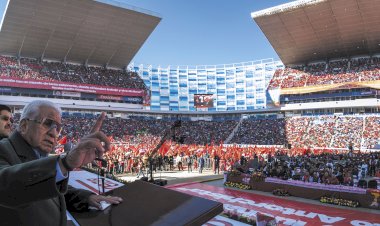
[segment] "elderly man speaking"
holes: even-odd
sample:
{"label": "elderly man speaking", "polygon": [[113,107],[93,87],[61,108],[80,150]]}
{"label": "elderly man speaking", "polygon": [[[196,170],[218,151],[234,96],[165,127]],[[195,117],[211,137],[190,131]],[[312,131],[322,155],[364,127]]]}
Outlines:
{"label": "elderly man speaking", "polygon": [[105,134],[99,131],[105,117],[105,113],[101,114],[89,135],[83,137],[77,145],[67,155],[55,156],[47,156],[57,146],[57,138],[62,128],[61,119],[61,109],[51,102],[47,101],[36,100],[24,107],[17,130],[11,134],[9,138],[1,139],[0,144],[0,225],[35,225],[43,226],[66,225],[66,210],[75,211],[86,211],[90,205],[100,209],[100,202],[104,201],[114,204],[119,204],[123,200],[118,197],[108,197],[97,195],[87,191],[68,186],[69,171],[91,162],[97,157],[101,157],[110,147],[110,143]]}

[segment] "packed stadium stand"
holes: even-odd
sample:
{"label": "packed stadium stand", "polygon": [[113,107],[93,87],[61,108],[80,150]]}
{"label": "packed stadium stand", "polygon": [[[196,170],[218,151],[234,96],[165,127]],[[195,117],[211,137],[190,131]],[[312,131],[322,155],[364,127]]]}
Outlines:
{"label": "packed stadium stand", "polygon": [[[226,116],[224,120],[217,119],[209,121],[200,120],[198,121],[191,121],[189,117],[181,119],[181,127],[177,129],[170,139],[179,144],[212,145],[218,146],[222,143],[232,145],[236,144],[284,147],[289,144],[294,148],[311,149],[348,150],[348,146],[352,143],[353,149],[358,150],[374,149],[376,144],[380,143],[379,133],[380,123],[380,116],[371,114],[363,114],[361,115],[331,116],[296,116],[284,118],[278,118],[274,115],[266,118],[255,118],[257,115],[244,119],[237,117]],[[155,142],[162,136],[166,129],[170,127],[177,119],[174,117],[162,118],[155,115],[147,116],[135,114],[125,118],[108,116],[103,129],[106,135],[112,138],[113,142],[119,142],[123,143],[128,142],[137,143],[130,140],[137,136],[155,137]],[[75,141],[84,135],[95,122],[97,117],[94,113],[64,112],[62,124],[65,125],[61,134],[62,138],[66,136]],[[15,124],[16,126],[20,114],[14,114]],[[184,137],[180,143],[177,138],[173,140],[174,135],[178,138]]]}
{"label": "packed stadium stand", "polygon": [[145,89],[144,83],[139,76],[135,73],[122,70],[108,69],[100,67],[86,67],[82,65],[66,64],[58,62],[39,62],[35,59],[22,58],[19,60],[13,57],[0,56],[0,67],[1,72],[0,76],[8,77],[12,78],[12,77],[24,79],[43,80],[58,81],[82,84],[88,84],[105,86],[138,89]]}
{"label": "packed stadium stand", "polygon": [[380,64],[379,57],[367,57],[365,58],[359,58],[348,60],[340,60],[330,61],[328,64],[324,63],[319,63],[302,66],[297,66],[293,68],[289,67],[285,68],[284,70],[280,69],[276,71],[269,85],[268,89],[286,88],[290,88],[312,86],[335,84],[354,82],[375,81],[380,79]]}

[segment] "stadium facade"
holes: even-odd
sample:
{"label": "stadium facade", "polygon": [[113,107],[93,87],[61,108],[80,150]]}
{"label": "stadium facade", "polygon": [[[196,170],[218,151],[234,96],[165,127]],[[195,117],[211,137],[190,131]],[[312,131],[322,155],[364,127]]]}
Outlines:
{"label": "stadium facade", "polygon": [[[266,89],[273,75],[276,70],[284,67],[281,61],[270,59],[232,64],[200,66],[177,66],[159,67],[155,68],[150,65],[135,65],[131,64],[129,68],[140,75],[146,85],[151,92],[151,103],[146,109],[156,111],[219,111],[252,110],[266,108]],[[212,94],[213,98],[213,106],[209,108],[196,108],[194,105],[194,94]]]}

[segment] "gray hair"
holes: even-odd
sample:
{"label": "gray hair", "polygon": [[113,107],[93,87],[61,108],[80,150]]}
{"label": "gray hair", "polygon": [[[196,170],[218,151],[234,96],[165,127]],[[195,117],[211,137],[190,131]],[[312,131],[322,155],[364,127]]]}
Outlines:
{"label": "gray hair", "polygon": [[55,109],[61,116],[62,112],[61,108],[52,102],[51,101],[43,100],[35,100],[31,102],[24,107],[21,115],[20,120],[32,117],[38,113],[41,106],[42,107],[50,107]]}

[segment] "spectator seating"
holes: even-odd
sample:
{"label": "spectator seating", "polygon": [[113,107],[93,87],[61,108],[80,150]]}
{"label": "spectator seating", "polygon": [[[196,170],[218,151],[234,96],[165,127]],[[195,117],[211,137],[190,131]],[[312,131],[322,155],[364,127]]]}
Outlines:
{"label": "spectator seating", "polygon": [[380,80],[380,57],[368,58],[359,58],[347,60],[348,59],[330,61],[329,63],[323,62],[310,64],[302,66],[288,67],[284,69],[278,69],[275,73],[269,84],[268,89],[287,88],[310,86],[344,83],[345,82],[368,81]]}
{"label": "spectator seating", "polygon": [[0,56],[0,76],[16,77],[26,79],[59,81],[84,84],[91,84],[95,85],[128,88],[146,89],[143,81],[136,73],[128,71],[112,69],[106,69],[102,67],[89,66],[89,67],[84,66],[58,62],[39,61],[35,59],[23,58],[19,59],[19,60],[13,57]]}
{"label": "spectator seating", "polygon": [[[306,116],[289,117],[285,119],[246,119],[242,121],[229,143],[264,145],[283,145],[288,142],[293,148],[334,148],[347,149],[351,141],[354,149],[365,148],[372,148],[379,143],[380,120],[380,116],[368,115],[370,116]],[[218,144],[225,141],[239,122],[238,120],[230,120],[228,121],[183,121],[181,128],[176,129],[176,137],[184,137],[184,144]],[[133,137],[139,134],[148,134],[156,137],[160,137],[165,128],[170,126],[171,122],[157,119],[140,117],[130,118],[131,119],[113,118],[109,118],[104,125],[104,130],[115,139],[123,139],[127,136]],[[78,138],[82,136],[95,121],[95,117],[88,115],[68,115],[64,114],[63,123],[65,126],[63,133]]]}

